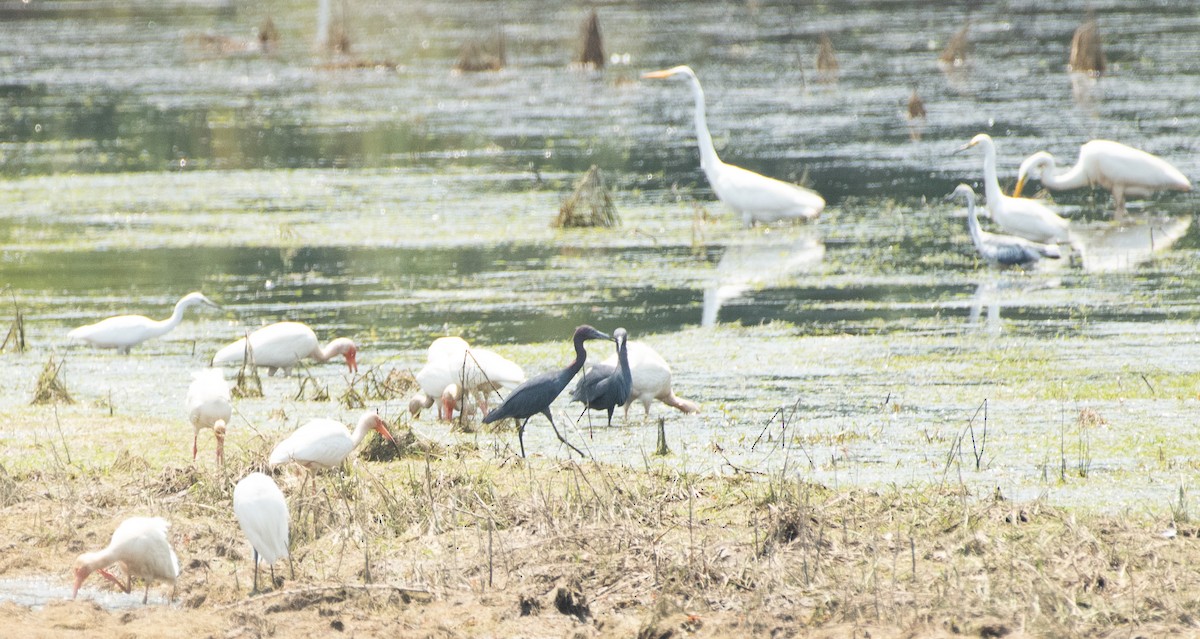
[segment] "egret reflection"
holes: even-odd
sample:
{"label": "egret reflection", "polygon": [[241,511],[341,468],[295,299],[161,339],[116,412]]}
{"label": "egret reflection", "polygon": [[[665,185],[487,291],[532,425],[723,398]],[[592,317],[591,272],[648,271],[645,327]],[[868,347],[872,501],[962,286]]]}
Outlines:
{"label": "egret reflection", "polygon": [[1083,270],[1090,273],[1098,273],[1126,271],[1153,259],[1156,254],[1170,250],[1187,232],[1193,220],[1188,216],[1170,217],[1165,215],[1141,218],[1127,218],[1124,223],[1091,228],[1081,227],[1075,230],[1076,242],[1082,246],[1081,258]]}
{"label": "egret reflection", "polygon": [[767,288],[778,284],[795,275],[812,269],[821,262],[825,254],[825,246],[823,240],[815,230],[810,229],[801,236],[777,240],[769,239],[729,244],[717,265],[712,284],[705,290],[701,324],[706,327],[715,325],[721,307],[729,301],[740,297],[751,289]]}

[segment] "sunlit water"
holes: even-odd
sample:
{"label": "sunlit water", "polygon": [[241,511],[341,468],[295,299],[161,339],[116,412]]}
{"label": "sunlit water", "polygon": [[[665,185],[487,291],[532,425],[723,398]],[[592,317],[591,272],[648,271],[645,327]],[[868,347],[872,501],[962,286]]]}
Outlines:
{"label": "sunlit water", "polygon": [[[354,336],[365,367],[418,369],[430,339],[450,333],[496,348],[534,373],[567,363],[569,331],[585,322],[646,337],[674,364],[677,394],[702,402],[703,413],[686,417],[660,406],[677,464],[704,472],[784,472],[836,485],[965,481],[979,490],[1111,508],[1141,504],[1165,507],[1195,465],[1192,397],[1139,400],[1010,389],[1004,370],[979,363],[1031,344],[1047,357],[1045,386],[1063,385],[1082,366],[1126,384],[1156,384],[1191,371],[1200,269],[1190,193],[1134,203],[1131,224],[1112,225],[1107,193],[1057,194],[1086,251],[1029,273],[989,273],[971,254],[962,207],[941,202],[960,180],[981,189],[979,153],[953,151],[980,131],[996,137],[1003,184],[1010,189],[1020,158],[1045,148],[1068,162],[1087,138],[1110,137],[1167,157],[1188,176],[1200,175],[1200,62],[1191,45],[1200,17],[1186,6],[1095,3],[1112,71],[1096,82],[1068,76],[1067,48],[1085,7],[1012,3],[973,11],[969,63],[947,71],[936,56],[965,18],[963,11],[915,2],[866,2],[811,6],[784,2],[617,4],[599,10],[608,50],[621,60],[598,73],[569,69],[584,8],[534,2],[348,3],[353,55],[375,69],[330,68],[347,61],[314,53],[314,3],[145,3],[119,9],[98,1],[6,5],[0,49],[0,235],[5,247],[0,274],[25,315],[32,351],[0,369],[0,392],[15,411],[50,353],[68,355],[66,378],[85,413],[119,412],[179,420],[189,372],[247,329],[284,318],[309,322],[322,337]],[[640,81],[640,71],[691,63],[707,89],[710,126],[724,160],[818,189],[830,204],[815,226],[746,229],[713,198],[697,164],[689,93],[682,83]],[[227,309],[192,311],[177,331],[124,357],[64,345],[68,328],[123,311],[166,317],[176,298],[200,289]],[[557,231],[550,224],[573,181],[593,163],[606,173],[623,225],[615,230]],[[646,464],[656,436],[651,421],[591,430],[564,401],[557,413],[569,437],[604,461]],[[271,378],[265,399],[239,404],[240,426],[284,430],[307,416],[353,414],[333,405],[293,400],[297,381]],[[1083,407],[1093,407],[1108,420],[1093,436],[1089,479],[1062,483],[1056,470],[1068,457],[1062,434]],[[992,431],[983,471],[947,469],[953,442],[986,398]],[[508,67],[499,73],[452,74],[460,43],[492,34],[498,24],[507,37]],[[275,54],[218,55],[195,44],[204,32],[247,41],[268,14],[282,35]],[[812,65],[820,33],[830,34],[841,66],[836,83],[821,82]],[[539,454],[565,455],[540,417],[530,424],[526,446]],[[916,126],[905,118],[905,103],[915,87],[929,112]],[[430,438],[455,439],[426,415],[415,427]],[[483,446],[511,452],[514,436],[478,435]],[[336,392],[346,386],[341,368],[314,369]],[[267,423],[267,414],[283,407],[287,421]],[[12,442],[45,435],[11,432]],[[385,411],[399,419],[403,400]]]}

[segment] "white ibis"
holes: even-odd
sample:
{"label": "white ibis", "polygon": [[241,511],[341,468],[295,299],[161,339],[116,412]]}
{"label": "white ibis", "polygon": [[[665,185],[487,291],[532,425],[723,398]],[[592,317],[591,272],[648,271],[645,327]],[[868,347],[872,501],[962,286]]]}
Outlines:
{"label": "white ibis", "polygon": [[1165,160],[1146,152],[1117,142],[1106,140],[1091,140],[1080,147],[1078,160],[1073,167],[1060,171],[1053,156],[1045,151],[1038,152],[1025,159],[1020,166],[1014,196],[1019,196],[1027,179],[1032,176],[1050,190],[1068,190],[1098,185],[1111,192],[1115,202],[1114,218],[1120,219],[1126,215],[1125,196],[1146,197],[1160,190],[1191,191],[1190,181],[1177,169]]}
{"label": "white ibis", "polygon": [[258,575],[260,558],[270,566],[272,588],[275,584],[274,563],[279,559],[288,558],[290,566],[289,541],[289,510],[284,496],[274,481],[268,476],[260,472],[253,472],[238,482],[233,493],[233,509],[240,526],[252,546],[254,563],[253,594],[258,593]]}
{"label": "white ibis", "polygon": [[[168,542],[166,534],[170,524],[160,517],[132,517],[123,521],[115,531],[108,546],[102,550],[82,554],[76,559],[73,569],[75,581],[72,599],[76,597],[81,585],[92,572],[97,572],[114,583],[125,593],[131,592],[133,576],[143,579],[146,585],[143,603],[147,603],[149,587],[154,580],[167,581],[174,586],[180,570],[177,556]],[[116,563],[121,564],[126,577],[124,584],[106,569]]]}
{"label": "white ibis", "polygon": [[740,167],[722,162],[716,152],[706,123],[705,100],[702,87],[694,71],[689,66],[678,66],[665,70],[644,73],[641,77],[645,79],[660,79],[680,77],[688,81],[694,100],[694,119],[702,168],[717,198],[741,215],[746,226],[786,219],[810,220],[819,216],[825,206],[825,200],[814,191],[756,173]]}
{"label": "white ibis", "polygon": [[246,345],[246,338],[240,339],[220,349],[212,359],[212,365],[241,363],[247,358],[256,366],[268,368],[268,375],[274,375],[277,370],[283,370],[286,375],[304,359],[311,358],[322,363],[336,356],[343,356],[351,373],[357,371],[357,346],[348,338],[336,338],[322,348],[312,328],[297,322],[279,322],[263,327],[249,334],[249,350]]}
{"label": "white ibis", "polygon": [[1031,199],[1005,196],[1001,190],[998,182],[996,166],[996,150],[992,138],[986,134],[978,134],[968,143],[957,150],[961,151],[979,145],[984,151],[984,182],[987,207],[991,218],[1008,232],[1031,241],[1041,243],[1070,242],[1069,222],[1041,203]]}
{"label": "white ibis", "polygon": [[141,315],[123,315],[110,317],[99,322],[73,329],[68,334],[68,339],[86,342],[96,348],[112,348],[123,354],[128,354],[131,348],[147,340],[159,337],[169,332],[181,323],[185,310],[200,303],[218,308],[222,308],[199,292],[192,292],[182,298],[176,303],[172,315],[164,320],[154,320]]}
{"label": "white ibis", "polygon": [[320,418],[311,420],[299,428],[290,436],[275,446],[269,458],[271,468],[287,462],[294,462],[312,471],[337,466],[358,446],[369,431],[374,430],[386,439],[395,442],[385,423],[374,410],[362,414],[353,432],[348,432],[344,424],[335,420]]}
{"label": "white ibis", "polygon": [[[632,381],[632,385],[629,397],[625,405],[625,417],[628,418],[628,410],[635,400],[643,404],[645,415],[649,415],[651,402],[656,399],[687,414],[699,412],[699,405],[692,401],[681,398],[675,395],[672,389],[672,372],[668,363],[648,344],[631,340],[627,344],[628,358]],[[618,355],[612,355],[601,363],[606,366],[616,366],[618,362]]]}
{"label": "white ibis", "polygon": [[948,198],[963,197],[968,207],[968,228],[977,252],[982,259],[993,266],[1027,266],[1035,264],[1044,257],[1055,259],[1060,258],[1061,254],[1057,246],[1034,243],[1023,238],[985,232],[981,229],[976,216],[975,194],[972,188],[965,184],[960,184]]}
{"label": "white ibis", "polygon": [[533,415],[541,414],[547,417],[558,439],[583,457],[583,452],[565,440],[557,429],[552,417],[550,406],[566,387],[574,376],[583,368],[587,355],[584,345],[584,341],[598,339],[612,340],[612,337],[588,325],[583,325],[576,328],[573,337],[575,359],[565,368],[540,374],[519,385],[504,401],[501,405],[488,413],[481,421],[485,424],[511,417],[518,421],[518,434],[522,457],[524,457],[523,434],[526,424]]}
{"label": "white ibis", "polygon": [[216,457],[218,465],[223,463],[223,451],[226,428],[232,414],[231,393],[229,385],[219,370],[207,369],[192,372],[193,380],[189,387],[185,401],[189,419],[194,429],[193,450],[193,462],[195,461],[198,447],[197,443],[200,430],[210,428],[214,431],[216,443]]}
{"label": "white ibis", "polygon": [[526,376],[519,365],[488,349],[472,347],[463,339],[456,337],[436,339],[428,349],[427,363],[415,376],[422,391],[410,400],[409,409],[413,415],[419,415],[420,409],[430,407],[436,398],[441,400],[439,415],[447,421],[453,418],[453,412],[464,397],[474,395],[484,411],[487,411],[487,394],[503,388],[513,388],[525,381]]}

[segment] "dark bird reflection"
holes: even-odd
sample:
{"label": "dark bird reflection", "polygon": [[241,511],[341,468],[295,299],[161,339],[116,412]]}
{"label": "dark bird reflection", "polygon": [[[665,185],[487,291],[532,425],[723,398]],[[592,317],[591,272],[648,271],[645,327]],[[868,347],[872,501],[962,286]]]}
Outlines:
{"label": "dark bird reflection", "polygon": [[712,283],[705,289],[701,325],[706,327],[716,325],[720,308],[729,301],[740,297],[748,291],[775,286],[800,273],[812,270],[821,262],[825,254],[825,244],[816,229],[804,229],[799,237],[793,236],[786,238],[760,238],[733,243],[727,246],[716,268]]}

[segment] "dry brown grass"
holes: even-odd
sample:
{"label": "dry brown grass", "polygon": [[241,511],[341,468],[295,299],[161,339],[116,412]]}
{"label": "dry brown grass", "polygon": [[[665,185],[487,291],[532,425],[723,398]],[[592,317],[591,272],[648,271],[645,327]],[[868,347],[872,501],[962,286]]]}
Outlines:
{"label": "dry brown grass", "polygon": [[65,358],[56,362],[52,355],[47,361],[39,375],[36,382],[31,403],[35,404],[74,403],[61,375],[62,370],[65,364]]}
{"label": "dry brown grass", "polygon": [[605,184],[602,172],[596,165],[592,165],[586,173],[576,182],[572,194],[563,201],[554,225],[561,228],[584,227],[613,227],[621,224],[612,198],[611,191]]}
{"label": "dry brown grass", "polygon": [[312,636],[332,629],[411,636],[599,636],[607,637],[842,636],[1116,636],[1186,634],[1200,625],[1200,576],[1195,570],[1197,528],[1181,522],[1174,539],[1158,534],[1167,524],[1132,515],[1106,516],[966,494],[956,487],[834,491],[790,475],[703,477],[653,465],[638,471],[590,463],[484,457],[471,447],[441,450],[402,436],[408,456],[385,463],[357,461],[349,471],[318,475],[315,490],[299,491],[303,475],[286,468],[275,474],[291,505],[295,581],[280,567],[275,590],[249,599],[249,550],[230,511],[232,485],[248,472],[263,468],[270,441],[230,450],[225,468],[155,463],[127,449],[100,467],[54,455],[36,467],[0,472],[0,533],[8,542],[0,568],[4,576],[50,574],[65,580],[74,554],[103,546],[118,520],[133,514],[160,514],[172,521],[171,537],[184,567],[176,596],[181,608],[156,606],[109,614],[84,601],[51,605],[40,611],[0,606],[0,619],[19,636],[103,636],[134,632],[171,636],[178,626],[195,630],[190,636]]}

